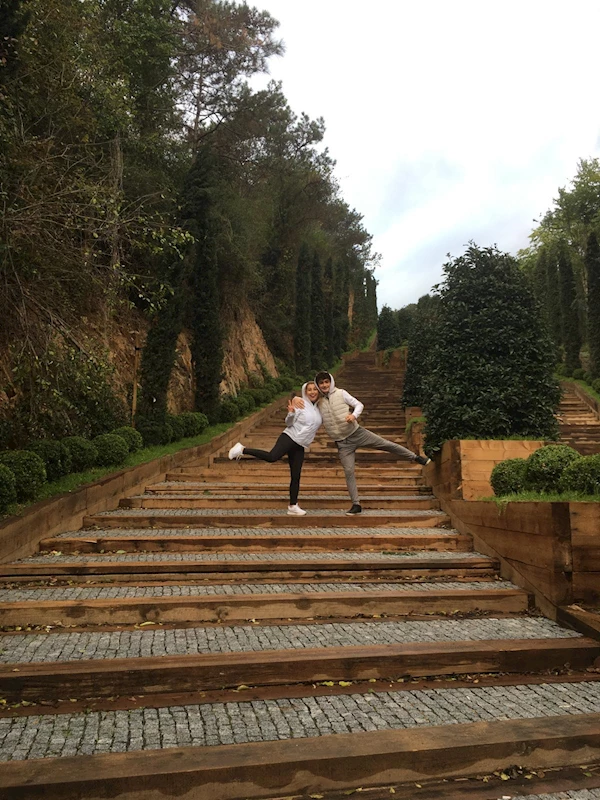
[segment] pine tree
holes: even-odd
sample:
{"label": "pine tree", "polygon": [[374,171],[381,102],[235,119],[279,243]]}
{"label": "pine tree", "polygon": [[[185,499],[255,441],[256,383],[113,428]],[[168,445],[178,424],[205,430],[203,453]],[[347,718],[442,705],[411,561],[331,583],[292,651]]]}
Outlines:
{"label": "pine tree", "polygon": [[381,351],[397,347],[399,343],[399,331],[397,317],[394,311],[388,306],[384,305],[379,315],[377,325],[377,349]]}
{"label": "pine tree", "polygon": [[368,333],[370,334],[376,329],[378,320],[377,299],[377,293],[376,289],[377,285],[377,281],[372,273],[368,273],[366,279],[366,299],[367,315]]}
{"label": "pine tree", "polygon": [[593,230],[588,236],[585,257],[585,265],[587,276],[588,333],[590,358],[590,373],[595,378],[600,378],[600,248],[596,234]]}
{"label": "pine tree", "polygon": [[313,370],[323,370],[325,355],[325,307],[323,285],[323,272],[319,256],[315,251],[312,261],[311,278],[311,366]]}
{"label": "pine tree", "polygon": [[466,438],[487,439],[521,436],[534,439],[554,438],[557,434],[555,413],[560,397],[559,387],[553,375],[554,363],[552,347],[529,282],[514,258],[493,248],[480,248],[470,244],[465,254],[444,265],[445,281],[440,288],[440,317],[426,375],[423,410],[427,419],[426,434],[428,452],[439,450],[445,440]]}
{"label": "pine tree", "polygon": [[299,253],[296,274],[296,300],[294,334],[294,347],[297,374],[307,376],[310,372],[311,366],[311,260],[308,245],[303,242]]}
{"label": "pine tree", "polygon": [[334,319],[333,296],[333,260],[330,256],[325,264],[324,281],[324,305],[325,309],[324,322],[324,326],[325,348],[324,353],[325,363],[328,367],[334,364],[335,358],[335,336]]}
{"label": "pine tree", "polygon": [[572,375],[573,370],[581,368],[580,352],[581,348],[581,338],[578,313],[575,280],[570,257],[566,244],[562,244],[559,249],[558,256],[559,287],[560,291],[562,341],[565,354],[565,366],[567,374]]}

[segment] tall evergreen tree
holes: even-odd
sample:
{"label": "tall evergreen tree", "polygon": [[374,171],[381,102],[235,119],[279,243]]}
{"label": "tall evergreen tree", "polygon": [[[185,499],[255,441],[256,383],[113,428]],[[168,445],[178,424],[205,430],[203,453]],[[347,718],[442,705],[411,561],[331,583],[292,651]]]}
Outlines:
{"label": "tall evergreen tree", "polygon": [[398,342],[398,346],[406,344],[410,336],[414,317],[416,312],[416,304],[411,304],[404,307],[395,312],[396,313],[399,335]]}
{"label": "tall evergreen tree", "polygon": [[334,346],[336,358],[339,358],[346,350],[348,346],[348,341],[349,321],[348,316],[349,294],[349,275],[347,262],[341,260],[337,262],[334,272],[333,306],[334,318]]}
{"label": "tall evergreen tree", "polygon": [[577,298],[575,280],[570,257],[566,244],[560,244],[558,255],[558,263],[561,311],[561,322],[562,340],[564,348],[566,372],[571,375],[574,369],[581,368],[580,351],[582,345],[577,306]]}
{"label": "tall evergreen tree", "polygon": [[561,313],[561,309],[558,268],[556,257],[554,252],[546,252],[545,258],[546,276],[546,306],[548,323],[550,335],[553,342],[557,359],[558,360],[562,344]]}
{"label": "tall evergreen tree", "polygon": [[553,375],[554,361],[551,345],[529,282],[514,258],[493,248],[479,248],[471,243],[465,254],[444,265],[445,280],[440,289],[440,319],[428,369],[423,407],[427,422],[426,430],[427,448],[431,451],[439,450],[445,440],[468,438],[492,439],[518,435],[530,438],[554,438],[558,432],[555,413],[560,397],[559,387]]}
{"label": "tall evergreen tree", "polygon": [[325,306],[323,286],[323,272],[321,263],[318,255],[315,251],[312,261],[311,278],[311,367],[315,370],[323,369],[325,356]]}
{"label": "tall evergreen tree", "polygon": [[590,372],[594,378],[600,377],[600,248],[596,234],[593,230],[588,236],[585,257],[585,264],[587,276],[588,333],[590,358]]}
{"label": "tall evergreen tree", "polygon": [[294,336],[294,348],[297,373],[304,376],[309,375],[311,368],[311,273],[312,261],[307,243],[302,243],[299,254],[296,272],[296,298]]}
{"label": "tall evergreen tree", "polygon": [[394,311],[388,306],[384,305],[379,315],[377,325],[377,349],[381,351],[393,348],[398,347],[399,343],[399,331],[397,317]]}
{"label": "tall evergreen tree", "polygon": [[333,260],[330,256],[325,264],[324,279],[324,305],[325,309],[324,322],[324,335],[325,339],[324,356],[326,365],[331,366],[335,360],[335,338],[333,296],[333,292],[334,288],[333,283],[334,278],[333,273]]}
{"label": "tall evergreen tree", "polygon": [[215,197],[218,171],[216,159],[208,144],[199,149],[186,179],[184,193],[184,210],[190,232],[194,237],[194,253],[191,282],[192,294],[191,325],[193,335],[191,348],[195,379],[195,408],[214,420],[217,416],[219,407],[219,385],[222,378],[222,329],[220,320],[219,271],[217,252],[217,221],[215,211],[216,201]]}
{"label": "tall evergreen tree", "polygon": [[366,290],[367,322],[369,333],[376,329],[378,320],[377,299],[377,294],[376,289],[377,285],[377,281],[372,273],[367,273],[366,282]]}
{"label": "tall evergreen tree", "polygon": [[422,407],[425,401],[425,383],[429,372],[431,353],[438,334],[439,306],[439,296],[427,294],[418,299],[414,313],[408,344],[408,359],[404,382],[402,404],[406,406]]}

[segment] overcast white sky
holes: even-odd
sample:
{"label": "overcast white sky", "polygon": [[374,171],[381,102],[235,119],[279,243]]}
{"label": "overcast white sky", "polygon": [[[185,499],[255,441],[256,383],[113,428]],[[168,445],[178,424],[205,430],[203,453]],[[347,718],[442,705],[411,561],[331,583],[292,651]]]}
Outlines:
{"label": "overcast white sky", "polygon": [[600,45],[600,2],[594,0],[398,0],[248,0],[278,19],[287,54],[271,61],[271,77],[283,81],[283,89],[294,111],[326,118],[326,145],[337,162],[336,172],[345,200],[360,212],[382,258],[377,274],[379,303],[397,308],[414,301],[439,281],[446,254],[458,255],[469,240],[513,252],[526,245],[535,220],[550,207],[558,189],[574,176],[578,159],[600,155]]}

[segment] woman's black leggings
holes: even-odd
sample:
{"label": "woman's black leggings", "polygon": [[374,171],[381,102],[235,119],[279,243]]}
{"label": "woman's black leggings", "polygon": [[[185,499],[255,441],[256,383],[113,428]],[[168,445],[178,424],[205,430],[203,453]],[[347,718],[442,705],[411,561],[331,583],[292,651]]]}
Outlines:
{"label": "woman's black leggings", "polygon": [[248,455],[271,463],[278,461],[286,455],[288,456],[290,472],[290,505],[295,505],[298,500],[300,478],[305,452],[303,447],[295,442],[286,434],[282,432],[271,451],[269,452],[263,450],[244,447],[244,455]]}

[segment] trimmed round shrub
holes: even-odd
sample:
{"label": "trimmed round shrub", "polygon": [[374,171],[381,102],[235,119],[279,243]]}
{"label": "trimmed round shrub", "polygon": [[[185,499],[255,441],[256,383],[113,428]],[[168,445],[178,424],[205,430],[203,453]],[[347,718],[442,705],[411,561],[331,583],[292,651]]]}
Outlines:
{"label": "trimmed round shrub", "polygon": [[247,395],[241,393],[235,398],[235,402],[238,408],[240,416],[244,416],[250,413],[254,409],[255,405],[254,400]]}
{"label": "trimmed round shrub", "polygon": [[0,464],[0,513],[4,513],[10,505],[16,501],[17,497],[15,476],[10,468],[4,464]]}
{"label": "trimmed round shrub", "polygon": [[184,423],[180,420],[178,416],[170,414],[166,414],[166,423],[171,427],[172,431],[172,441],[178,441],[181,439],[185,438],[186,432],[186,428]]}
{"label": "trimmed round shrub", "polygon": [[524,490],[525,482],[525,473],[527,465],[527,460],[523,458],[515,458],[503,461],[495,465],[491,473],[490,482],[495,495],[500,496],[518,493]]}
{"label": "trimmed round shrub", "polygon": [[270,403],[272,398],[271,394],[268,390],[264,388],[258,389],[252,389],[248,390],[253,397],[257,406]]}
{"label": "trimmed round shrub", "polygon": [[591,385],[593,378],[591,374],[591,373],[587,372],[584,372],[583,379],[581,379],[589,385]]}
{"label": "trimmed round shrub", "polygon": [[54,481],[65,475],[69,474],[72,470],[72,458],[69,450],[62,442],[47,439],[33,442],[28,445],[28,449],[40,456],[45,466],[48,481]]}
{"label": "trimmed round shrub", "polygon": [[173,430],[167,422],[162,423],[144,418],[139,418],[136,422],[136,429],[142,435],[144,446],[147,447],[167,444],[171,442],[173,438]]}
{"label": "trimmed round shrub", "polygon": [[20,503],[34,498],[46,481],[46,471],[43,460],[35,452],[24,450],[0,452],[0,463],[7,467],[14,474],[17,499]]}
{"label": "trimmed round shrub", "polygon": [[136,429],[130,426],[123,426],[112,431],[110,433],[120,436],[124,439],[128,446],[129,452],[135,452],[143,448],[143,437]]}
{"label": "trimmed round shrub", "polygon": [[256,407],[256,401],[254,397],[247,388],[239,393],[237,398],[238,404],[244,403],[248,410],[247,414],[248,413],[254,411]]}
{"label": "trimmed round shrub", "polygon": [[559,485],[563,472],[568,465],[581,458],[580,454],[572,448],[566,445],[557,444],[542,447],[531,454],[527,460],[525,475],[525,488],[534,491],[547,493],[560,491]]}
{"label": "trimmed round shrub", "polygon": [[184,412],[177,416],[185,432],[184,434],[184,438],[188,438],[196,436],[202,433],[208,426],[208,419],[205,414],[198,412]]}
{"label": "trimmed round shrub", "polygon": [[220,421],[225,423],[230,422],[235,422],[240,415],[240,409],[234,399],[228,397],[221,400],[220,413]]}
{"label": "trimmed round shrub", "polygon": [[600,395],[600,378],[598,378],[593,381],[591,385],[595,392],[599,393]]}
{"label": "trimmed round shrub", "polygon": [[97,456],[97,451],[95,445],[91,442],[83,437],[77,436],[73,436],[62,439],[62,444],[66,447],[70,454],[72,462],[72,472],[82,472],[92,467],[96,464]]}
{"label": "trimmed round shrub", "polygon": [[120,436],[113,433],[96,436],[93,442],[97,450],[97,460],[96,462],[98,466],[114,466],[123,464],[129,453],[129,448],[127,442]]}
{"label": "trimmed round shrub", "polygon": [[575,492],[590,495],[600,495],[600,454],[584,456],[574,461],[566,467],[562,474],[560,482],[560,489],[564,492]]}
{"label": "trimmed round shrub", "polygon": [[572,376],[574,380],[584,380],[585,372],[585,370],[581,368],[577,368],[573,370]]}

